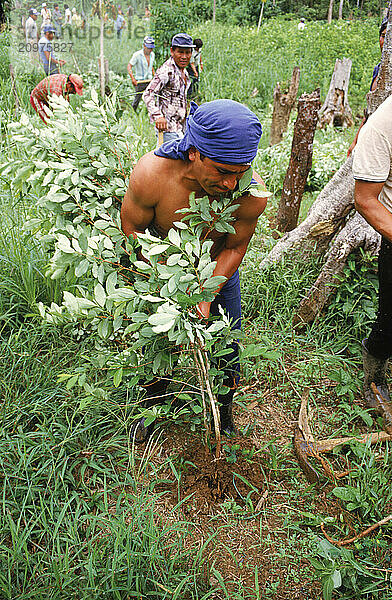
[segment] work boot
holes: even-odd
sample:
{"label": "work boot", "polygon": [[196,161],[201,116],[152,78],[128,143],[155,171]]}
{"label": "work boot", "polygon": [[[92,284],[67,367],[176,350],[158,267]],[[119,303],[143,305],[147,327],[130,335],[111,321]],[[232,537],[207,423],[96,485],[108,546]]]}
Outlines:
{"label": "work boot", "polygon": [[234,436],[238,434],[237,430],[234,424],[232,416],[232,408],[234,392],[234,389],[230,389],[226,394],[218,395],[217,398],[220,404],[219,410],[220,416],[221,426],[220,431],[222,435],[230,436]]}
{"label": "work boot", "polygon": [[[362,352],[364,376],[364,387],[363,389],[367,407],[374,409],[384,418],[384,428],[388,433],[392,434],[392,405],[386,379],[386,372],[388,359],[379,359],[369,353],[365,345],[366,339],[362,343]],[[372,384],[376,386],[378,394],[373,391]]]}
{"label": "work boot", "polygon": [[[150,408],[164,402],[168,384],[168,381],[164,379],[155,379],[150,383],[141,385],[146,392],[147,396],[143,403],[143,408]],[[145,424],[146,419],[142,417],[131,424],[130,433],[131,441],[139,444],[147,442],[154,429],[154,422],[147,426]]]}

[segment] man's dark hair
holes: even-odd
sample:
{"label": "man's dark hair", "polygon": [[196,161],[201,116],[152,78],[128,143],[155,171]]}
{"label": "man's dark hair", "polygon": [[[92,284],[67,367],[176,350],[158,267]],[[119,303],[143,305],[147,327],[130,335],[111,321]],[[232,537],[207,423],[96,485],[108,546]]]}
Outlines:
{"label": "man's dark hair", "polygon": [[64,4],[64,9],[66,9],[70,7],[66,4]]}
{"label": "man's dark hair", "polygon": [[203,45],[203,41],[199,38],[197,38],[193,40],[194,42],[194,46],[195,44],[196,48],[201,48]]}
{"label": "man's dark hair", "polygon": [[69,93],[72,93],[72,91],[73,89],[73,93],[77,93],[76,92],[75,86],[74,83],[70,80],[70,76],[72,75],[68,75],[67,80],[67,84],[70,84],[72,87],[72,89]]}

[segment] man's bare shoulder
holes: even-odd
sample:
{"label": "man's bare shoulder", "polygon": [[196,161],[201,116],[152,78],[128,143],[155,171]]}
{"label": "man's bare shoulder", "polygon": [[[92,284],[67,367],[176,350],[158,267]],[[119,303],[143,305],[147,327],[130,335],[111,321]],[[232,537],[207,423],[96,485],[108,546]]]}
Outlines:
{"label": "man's bare shoulder", "polygon": [[248,193],[238,199],[239,207],[236,212],[239,219],[250,220],[256,219],[262,214],[266,207],[267,203],[267,199],[254,196]]}
{"label": "man's bare shoulder", "polygon": [[167,169],[166,160],[158,157],[151,151],[139,159],[130,176],[130,182],[129,186],[132,194],[135,198],[140,199],[147,200],[151,206],[155,205],[159,200],[162,183],[167,174]]}

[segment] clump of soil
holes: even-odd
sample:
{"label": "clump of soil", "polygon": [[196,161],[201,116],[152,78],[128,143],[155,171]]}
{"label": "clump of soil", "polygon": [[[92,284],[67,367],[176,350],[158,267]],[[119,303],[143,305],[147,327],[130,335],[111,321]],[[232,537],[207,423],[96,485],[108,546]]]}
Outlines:
{"label": "clump of soil", "polygon": [[223,442],[222,456],[217,460],[214,455],[201,442],[195,435],[187,438],[187,446],[182,450],[181,459],[181,469],[182,473],[180,491],[182,497],[178,498],[178,491],[177,482],[174,482],[171,492],[175,499],[180,500],[188,496],[192,496],[191,500],[198,503],[200,509],[210,509],[212,505],[230,498],[235,500],[239,505],[245,505],[250,496],[253,504],[257,503],[264,491],[266,480],[266,473],[262,463],[263,459],[260,453],[253,455],[254,448],[252,442],[243,439],[239,445],[234,438]]}

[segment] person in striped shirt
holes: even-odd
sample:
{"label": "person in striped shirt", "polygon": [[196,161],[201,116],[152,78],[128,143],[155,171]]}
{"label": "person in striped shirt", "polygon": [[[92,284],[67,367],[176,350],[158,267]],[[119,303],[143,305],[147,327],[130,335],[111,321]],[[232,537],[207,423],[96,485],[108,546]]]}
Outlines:
{"label": "person in striped shirt", "polygon": [[64,74],[55,74],[47,77],[40,82],[33,90],[30,96],[30,104],[44,122],[47,123],[48,117],[44,107],[49,107],[49,95],[55,94],[58,96],[62,96],[67,100],[69,100],[69,95],[75,93],[81,96],[83,92],[83,80],[79,75],[75,74],[68,75]]}

